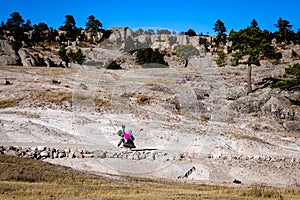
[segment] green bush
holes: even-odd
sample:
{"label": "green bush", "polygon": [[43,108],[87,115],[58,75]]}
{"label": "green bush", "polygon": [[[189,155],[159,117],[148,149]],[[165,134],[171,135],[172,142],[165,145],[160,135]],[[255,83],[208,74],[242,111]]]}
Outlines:
{"label": "green bush", "polygon": [[220,67],[224,67],[226,64],[226,55],[223,51],[219,51],[218,54],[218,56],[215,60],[216,64]]}
{"label": "green bush", "polygon": [[296,63],[298,64],[294,64],[294,65],[289,67],[285,69],[285,73],[289,75],[296,76],[296,78],[300,79],[300,63]]}
{"label": "green bush", "polygon": [[285,69],[285,76],[289,75],[290,77],[290,78],[286,80],[282,80],[276,83],[271,85],[271,88],[278,88],[282,90],[294,91],[295,90],[300,90],[300,64],[298,63]]}
{"label": "green bush", "polygon": [[283,80],[271,85],[271,88],[278,88],[282,90],[294,90],[298,88],[299,91],[300,81],[296,79],[290,79],[288,80]]}
{"label": "green bush", "polygon": [[161,54],[158,49],[153,50],[152,48],[147,48],[143,49],[138,49],[137,52],[136,57],[136,61],[137,63],[142,65],[148,63],[156,63],[165,65],[169,65],[168,64],[164,59],[164,54]]}
{"label": "green bush", "polygon": [[85,57],[82,52],[81,49],[78,49],[73,55],[72,59],[74,63],[82,64],[85,58]]}
{"label": "green bush", "polygon": [[111,63],[110,64],[107,68],[108,69],[119,70],[123,68],[115,61],[114,61]]}

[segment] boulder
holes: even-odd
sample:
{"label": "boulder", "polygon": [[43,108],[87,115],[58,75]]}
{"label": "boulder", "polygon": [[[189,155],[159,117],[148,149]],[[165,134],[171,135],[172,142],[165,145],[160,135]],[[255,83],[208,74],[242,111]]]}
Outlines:
{"label": "boulder", "polygon": [[[267,88],[257,93],[252,93],[247,96],[243,96],[239,98],[231,104],[231,107],[239,113],[247,114],[254,113],[260,113],[261,110],[264,105],[271,97],[271,90],[268,88]],[[231,98],[233,100],[241,95],[242,95],[242,93],[233,95],[229,93],[228,95],[227,93],[227,98],[228,100]]]}
{"label": "boulder", "polygon": [[20,55],[22,65],[26,67],[28,67],[35,66],[36,64],[36,63],[35,59],[30,55],[32,54],[28,53],[25,49],[21,49],[18,51],[19,57]]}
{"label": "boulder", "polygon": [[101,151],[99,150],[94,152],[94,157],[97,158],[106,158],[106,152],[105,151]]}
{"label": "boulder", "polygon": [[8,42],[9,41],[4,40],[0,40],[0,65],[3,66],[14,65],[18,65],[20,61],[20,59],[16,53],[13,48]]}
{"label": "boulder", "polygon": [[291,109],[288,103],[290,103],[275,97],[271,97],[262,108],[262,113],[267,116],[270,116],[276,119],[281,119],[294,120],[295,113],[293,109]]}

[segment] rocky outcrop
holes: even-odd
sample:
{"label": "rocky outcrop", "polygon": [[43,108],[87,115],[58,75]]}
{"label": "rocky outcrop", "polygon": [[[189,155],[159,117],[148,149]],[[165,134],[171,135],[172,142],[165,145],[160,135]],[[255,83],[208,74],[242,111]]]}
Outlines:
{"label": "rocky outcrop", "polygon": [[8,42],[9,41],[4,40],[0,40],[0,65],[3,66],[11,65],[15,65],[19,64],[20,59],[16,53],[13,48]]}
{"label": "rocky outcrop", "polygon": [[[150,35],[146,35],[148,34],[142,35],[134,36],[134,32],[131,29],[127,28],[111,28],[108,30],[112,31],[112,33],[108,39],[111,43],[119,44],[129,42],[131,47],[130,50],[133,50],[132,46],[133,46],[137,49],[143,47],[143,48],[148,47],[150,47],[154,49],[167,50],[167,51],[174,50],[175,47],[179,45],[191,45],[196,47],[200,50],[204,50],[200,47],[199,42],[200,36],[196,36],[190,37],[187,35],[172,35],[168,34]],[[121,49],[126,51],[126,47],[122,46],[122,48]]]}
{"label": "rocky outcrop", "polygon": [[[268,126],[270,130],[277,130],[291,132],[300,132],[299,113],[299,106],[296,105],[294,98],[296,99],[297,95],[289,95],[285,92],[281,92],[268,88],[253,93],[246,96],[245,97],[241,89],[240,93],[238,89],[230,91],[227,95],[228,95],[227,99],[232,101],[231,104],[231,108],[241,115],[248,114],[256,116],[261,116],[277,121],[279,126],[275,126],[275,124]],[[261,126],[266,127],[266,124],[261,124]],[[259,131],[262,128],[256,127]]]}
{"label": "rocky outcrop", "polygon": [[281,119],[294,120],[295,116],[295,112],[294,111],[289,105],[288,99],[287,101],[285,101],[275,97],[271,97],[265,104],[262,108],[262,112],[265,116],[269,116],[274,118],[277,119]]}
{"label": "rocky outcrop", "polygon": [[[267,89],[254,93],[250,94],[247,96],[243,96],[239,98],[235,101],[233,102],[232,107],[235,110],[239,113],[245,114],[256,113],[261,113],[261,110],[262,108],[265,104],[271,97],[271,89]],[[235,95],[231,95],[231,98],[235,99],[235,98],[239,96]],[[238,92],[232,92],[232,94],[237,93],[238,95]]]}
{"label": "rocky outcrop", "polygon": [[111,28],[107,29],[110,30],[112,32],[109,38],[109,41],[113,43],[122,43],[124,42],[129,38],[133,39],[133,31],[131,29],[124,27],[126,28],[121,27],[119,28]]}
{"label": "rocky outcrop", "polygon": [[36,62],[32,55],[27,51],[25,49],[21,49],[18,51],[19,57],[20,55],[22,65],[26,67],[28,67],[35,66],[36,64]]}
{"label": "rocky outcrop", "polygon": [[255,155],[244,155],[226,154],[218,153],[214,154],[200,155],[197,153],[183,153],[175,154],[164,152],[147,150],[141,151],[101,151],[103,150],[90,151],[79,149],[65,149],[53,148],[42,146],[28,147],[4,146],[0,146],[0,154],[6,154],[23,157],[30,158],[37,160],[52,159],[68,159],[81,158],[88,159],[92,158],[103,159],[107,158],[114,159],[144,160],[145,159],[150,160],[173,161],[211,160],[233,160],[259,162],[273,162],[291,163],[295,165],[300,165],[300,158],[296,157],[288,156],[284,157],[284,156]]}

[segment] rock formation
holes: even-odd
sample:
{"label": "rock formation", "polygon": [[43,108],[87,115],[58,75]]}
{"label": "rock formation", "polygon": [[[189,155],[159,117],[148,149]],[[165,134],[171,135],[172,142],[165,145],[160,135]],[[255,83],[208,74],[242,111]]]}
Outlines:
{"label": "rock formation", "polygon": [[15,65],[19,64],[20,59],[16,53],[13,48],[8,42],[9,41],[4,40],[0,40],[0,65],[3,66],[11,65]]}
{"label": "rock formation", "polygon": [[36,62],[32,55],[27,51],[26,50],[21,48],[18,52],[19,56],[20,56],[21,62],[23,66],[28,67],[35,66],[36,64]]}

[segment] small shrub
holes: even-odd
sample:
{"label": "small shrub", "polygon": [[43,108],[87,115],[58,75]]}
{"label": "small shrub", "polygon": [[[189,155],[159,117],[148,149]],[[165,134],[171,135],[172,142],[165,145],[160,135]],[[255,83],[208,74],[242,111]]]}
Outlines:
{"label": "small shrub", "polygon": [[296,63],[298,64],[294,64],[294,65],[289,67],[285,69],[285,73],[289,75],[296,76],[296,78],[298,78],[299,80],[300,76],[300,63]]}
{"label": "small shrub", "polygon": [[136,57],[136,61],[137,63],[142,65],[146,63],[156,63],[165,65],[169,65],[168,64],[164,59],[164,55],[159,52],[158,49],[153,50],[152,48],[147,48],[143,49],[138,49],[137,52]]}
{"label": "small shrub", "polygon": [[286,80],[282,80],[276,83],[271,85],[271,88],[278,88],[282,90],[286,90],[291,91],[300,90],[300,64],[298,63],[285,69],[285,75],[283,76],[287,77],[289,76],[290,78]]}
{"label": "small shrub", "polygon": [[292,56],[290,57],[294,58],[298,56],[298,55],[293,49],[292,52]]}
{"label": "small shrub", "polygon": [[293,90],[298,88],[299,91],[299,89],[300,81],[296,79],[291,79],[287,80],[283,80],[271,85],[271,88],[278,88],[282,90]]}
{"label": "small shrub", "polygon": [[80,64],[82,64],[85,58],[85,57],[82,52],[81,49],[79,49],[74,53],[72,50],[68,51],[67,50],[67,55],[69,59],[75,63]]}
{"label": "small shrub", "polygon": [[215,61],[218,66],[220,67],[224,67],[226,64],[226,55],[223,51],[219,51],[218,54],[218,56]]}
{"label": "small shrub", "polygon": [[140,105],[146,105],[150,103],[150,99],[152,99],[150,97],[144,94],[139,94],[141,95],[137,95],[136,100],[137,98],[137,103]]}
{"label": "small shrub", "polygon": [[120,70],[123,68],[115,61],[114,61],[111,63],[110,64],[107,68],[108,69],[116,70]]}

